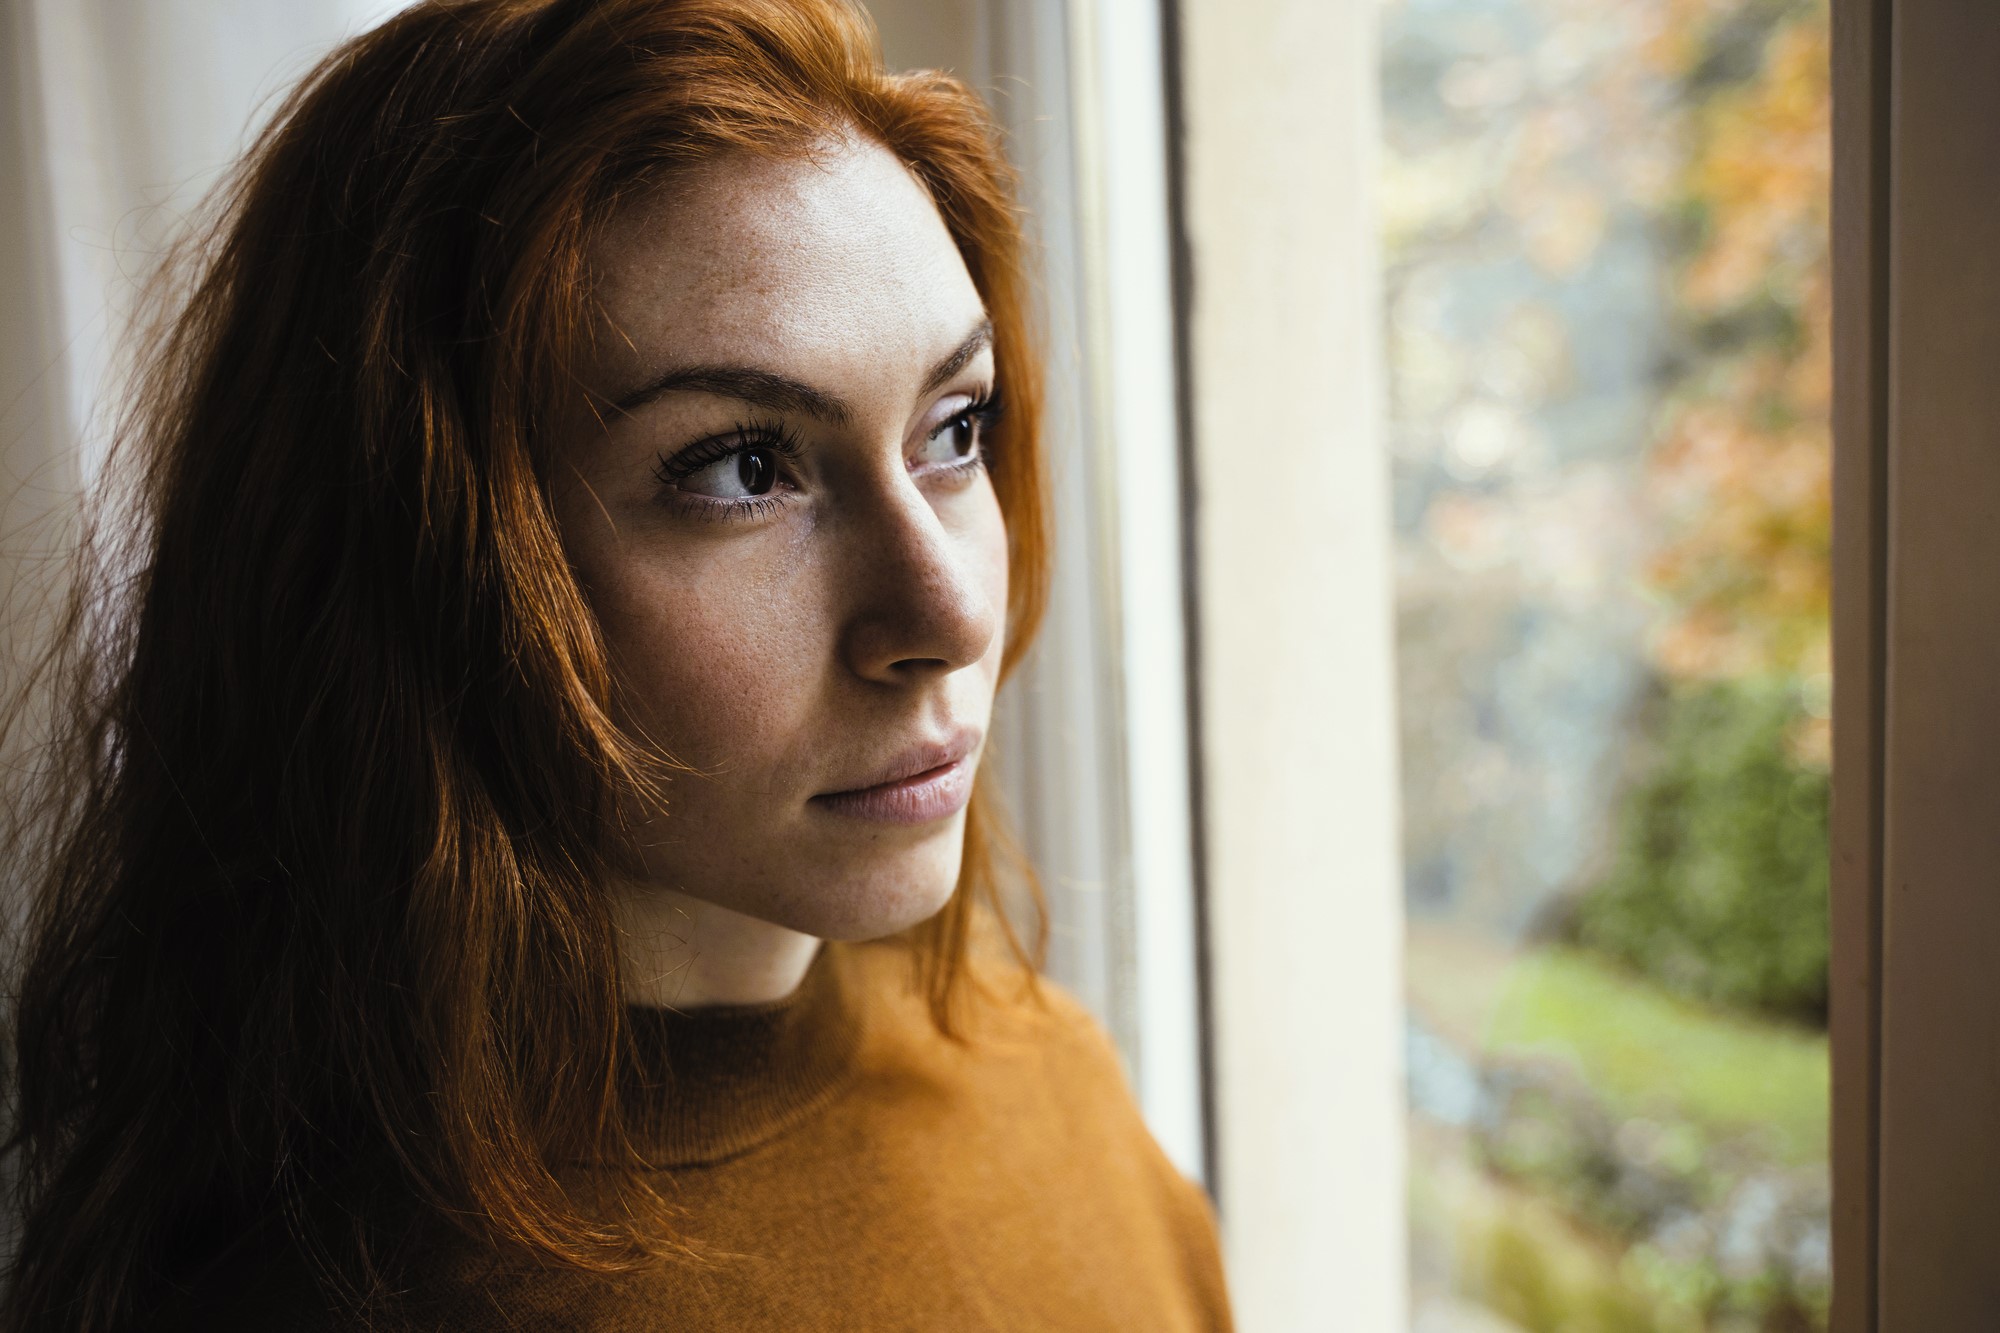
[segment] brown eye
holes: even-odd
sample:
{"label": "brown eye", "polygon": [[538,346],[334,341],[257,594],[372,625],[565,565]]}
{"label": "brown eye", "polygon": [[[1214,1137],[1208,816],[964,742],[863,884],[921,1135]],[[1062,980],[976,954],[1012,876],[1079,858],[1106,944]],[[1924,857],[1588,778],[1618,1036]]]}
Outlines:
{"label": "brown eye", "polygon": [[776,483],[778,468],[776,451],[766,446],[749,446],[737,450],[680,478],[675,484],[679,490],[718,499],[730,500],[751,498],[769,493]]}
{"label": "brown eye", "polygon": [[775,478],[775,462],[766,450],[744,450],[737,456],[738,468],[738,480],[747,494],[762,494],[768,492]]}
{"label": "brown eye", "polygon": [[951,419],[937,438],[939,442],[947,446],[954,460],[970,456],[977,444],[977,424],[969,411]]}
{"label": "brown eye", "polygon": [[934,429],[926,439],[916,461],[921,466],[950,466],[970,462],[980,453],[985,428],[994,411],[989,404],[975,403],[969,405]]}

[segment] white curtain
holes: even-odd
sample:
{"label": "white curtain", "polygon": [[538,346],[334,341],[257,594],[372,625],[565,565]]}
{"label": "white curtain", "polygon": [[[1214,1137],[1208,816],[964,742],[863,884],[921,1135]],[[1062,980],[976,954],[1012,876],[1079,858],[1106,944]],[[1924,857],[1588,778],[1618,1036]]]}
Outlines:
{"label": "white curtain", "polygon": [[0,424],[9,493],[26,482],[35,494],[15,498],[15,505],[44,503],[95,469],[110,414],[105,381],[115,340],[158,250],[236,156],[283,92],[339,40],[368,28],[403,6],[401,0],[0,0],[0,79],[0,299]]}

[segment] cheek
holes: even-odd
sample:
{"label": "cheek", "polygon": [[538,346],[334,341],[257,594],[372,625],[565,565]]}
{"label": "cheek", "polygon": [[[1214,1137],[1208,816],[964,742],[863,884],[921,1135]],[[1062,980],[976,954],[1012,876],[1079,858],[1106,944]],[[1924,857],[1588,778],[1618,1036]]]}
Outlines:
{"label": "cheek", "polygon": [[791,733],[805,718],[823,650],[819,610],[798,577],[778,577],[749,561],[700,561],[687,568],[631,560],[593,583],[593,594],[617,682],[620,719],[647,733],[679,761],[703,768],[730,765],[771,740]]}

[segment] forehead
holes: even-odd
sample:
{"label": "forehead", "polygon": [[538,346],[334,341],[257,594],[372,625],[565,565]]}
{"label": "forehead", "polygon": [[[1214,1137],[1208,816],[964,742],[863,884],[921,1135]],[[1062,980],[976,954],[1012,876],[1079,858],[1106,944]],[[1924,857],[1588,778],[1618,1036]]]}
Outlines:
{"label": "forehead", "polygon": [[924,363],[960,340],[981,315],[982,304],[945,225],[920,182],[886,148],[856,138],[823,145],[809,155],[730,154],[677,173],[611,218],[591,250],[597,305],[613,336],[598,340],[600,379],[655,372],[663,366],[746,361],[780,363],[807,374],[831,376],[908,357]]}

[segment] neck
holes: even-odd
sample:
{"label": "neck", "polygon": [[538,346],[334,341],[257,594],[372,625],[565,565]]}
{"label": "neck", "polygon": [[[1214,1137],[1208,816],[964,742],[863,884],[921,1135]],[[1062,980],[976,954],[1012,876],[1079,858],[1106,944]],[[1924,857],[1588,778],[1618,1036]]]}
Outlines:
{"label": "neck", "polygon": [[629,882],[613,885],[609,898],[619,942],[622,986],[627,1003],[651,1007],[691,1008],[765,1003],[782,999],[796,990],[824,941],[678,892]]}

